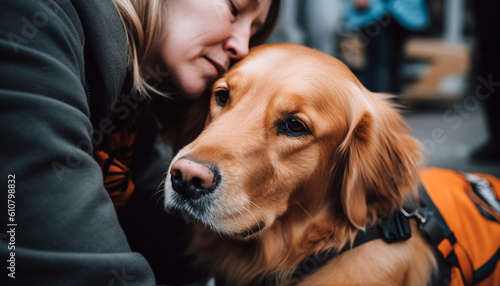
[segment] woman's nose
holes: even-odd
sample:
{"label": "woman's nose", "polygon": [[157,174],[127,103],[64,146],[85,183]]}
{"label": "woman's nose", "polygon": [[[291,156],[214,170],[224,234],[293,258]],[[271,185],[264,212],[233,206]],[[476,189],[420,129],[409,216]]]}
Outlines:
{"label": "woman's nose", "polygon": [[246,56],[249,52],[249,48],[250,34],[251,29],[250,25],[245,25],[241,24],[236,26],[235,26],[231,35],[224,44],[224,49],[232,60],[237,60],[241,59]]}

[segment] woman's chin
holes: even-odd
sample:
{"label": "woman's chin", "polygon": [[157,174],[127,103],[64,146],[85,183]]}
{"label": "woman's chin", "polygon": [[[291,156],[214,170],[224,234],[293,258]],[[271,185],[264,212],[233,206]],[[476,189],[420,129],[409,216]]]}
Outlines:
{"label": "woman's chin", "polygon": [[194,100],[200,98],[205,92],[207,88],[208,84],[204,83],[202,84],[194,85],[192,84],[188,86],[184,86],[180,91],[181,96],[185,99],[190,100]]}

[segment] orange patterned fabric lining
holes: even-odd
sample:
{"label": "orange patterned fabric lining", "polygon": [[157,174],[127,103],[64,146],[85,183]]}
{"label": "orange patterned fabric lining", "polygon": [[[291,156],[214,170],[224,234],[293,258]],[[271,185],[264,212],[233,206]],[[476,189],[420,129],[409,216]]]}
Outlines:
{"label": "orange patterned fabric lining", "polygon": [[137,136],[137,124],[141,113],[136,109],[134,114],[129,118],[123,126],[109,136],[109,146],[107,151],[99,150],[95,153],[94,158],[102,169],[104,180],[104,185],[107,191],[110,196],[115,207],[123,207],[127,202],[133,192],[135,187],[131,177],[131,171],[129,167],[132,161],[134,144]]}
{"label": "orange patterned fabric lining", "polygon": [[130,170],[124,165],[115,158],[111,157],[105,152],[99,150],[94,158],[100,166],[103,172],[104,181],[104,185],[110,196],[115,207],[121,207],[125,205],[132,193],[134,189],[134,185],[130,177]]}

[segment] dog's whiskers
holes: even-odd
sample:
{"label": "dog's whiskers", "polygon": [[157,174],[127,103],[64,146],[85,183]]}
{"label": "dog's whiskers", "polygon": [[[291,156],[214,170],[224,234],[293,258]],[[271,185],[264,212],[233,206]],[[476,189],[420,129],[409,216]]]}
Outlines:
{"label": "dog's whiskers", "polygon": [[295,199],[296,204],[303,210],[304,210],[305,213],[312,219],[313,219],[312,215],[296,200]]}
{"label": "dog's whiskers", "polygon": [[253,230],[245,219],[245,217],[241,211],[237,208],[235,207],[234,209],[241,215],[247,227],[247,229],[251,231],[253,236],[257,239],[258,239]]}
{"label": "dog's whiskers", "polygon": [[[238,197],[253,205],[259,209],[264,213],[269,216],[272,217],[272,215],[268,212],[266,211],[258,205],[252,201],[247,198],[243,196],[240,196]],[[275,221],[281,224],[281,222],[276,219]]]}
{"label": "dog's whiskers", "polygon": [[[245,210],[249,212],[252,217],[253,217],[257,224],[257,226],[259,230],[259,232],[263,230],[262,229],[259,222],[251,211],[245,207],[243,207]],[[255,234],[254,232],[254,236],[257,238],[255,235]]]}
{"label": "dog's whiskers", "polygon": [[165,196],[166,195],[162,192],[158,192],[153,195],[153,196],[158,195],[158,196],[156,200],[155,206],[159,206],[157,205],[160,204],[162,200]]}
{"label": "dog's whiskers", "polygon": [[[234,219],[235,221],[237,226],[239,226],[239,222],[235,216],[234,216],[233,212],[229,211],[231,212],[229,212]],[[223,204],[223,205],[226,209],[230,210],[230,209],[227,205]]]}
{"label": "dog's whiskers", "polygon": [[[161,199],[165,197],[164,189],[166,182],[165,175],[164,178],[158,186],[155,192],[151,195],[150,199],[154,198],[156,195],[157,197],[155,206],[157,206]],[[159,193],[159,197],[158,195]]]}

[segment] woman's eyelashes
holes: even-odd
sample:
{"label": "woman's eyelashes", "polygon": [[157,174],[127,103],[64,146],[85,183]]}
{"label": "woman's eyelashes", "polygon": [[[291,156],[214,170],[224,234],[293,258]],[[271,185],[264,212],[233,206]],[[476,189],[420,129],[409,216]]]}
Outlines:
{"label": "woman's eyelashes", "polygon": [[239,10],[234,1],[235,0],[228,0],[230,8],[231,14],[235,17],[237,17],[239,13]]}

